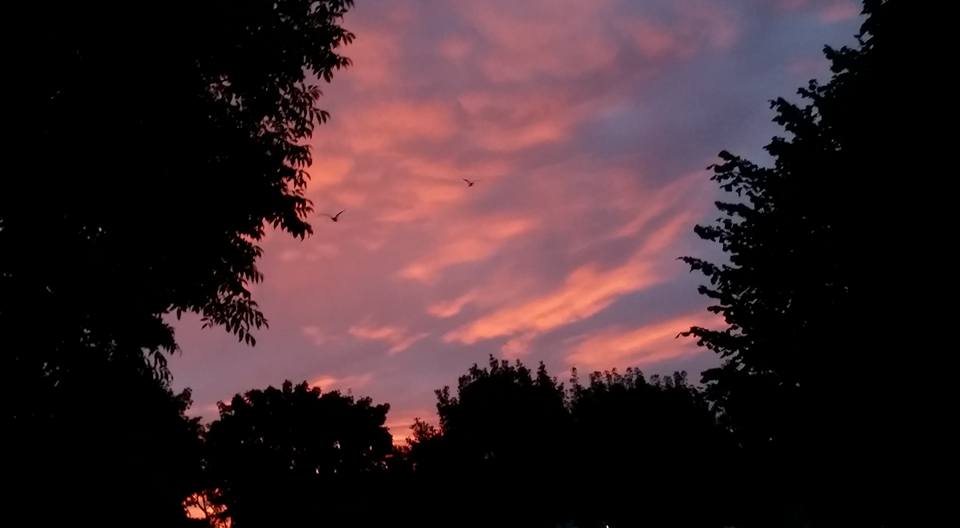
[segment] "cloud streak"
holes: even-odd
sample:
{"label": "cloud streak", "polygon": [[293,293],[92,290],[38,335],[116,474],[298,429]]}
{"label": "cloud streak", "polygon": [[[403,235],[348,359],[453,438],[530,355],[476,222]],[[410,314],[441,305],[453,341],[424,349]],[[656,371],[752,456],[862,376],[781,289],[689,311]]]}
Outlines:
{"label": "cloud streak", "polygon": [[318,387],[325,392],[338,391],[354,391],[368,386],[374,377],[374,373],[365,373],[363,374],[339,377],[331,375],[321,375],[314,378],[309,382],[309,386]]}
{"label": "cloud streak", "polygon": [[406,328],[400,326],[386,325],[380,326],[363,324],[350,327],[349,331],[350,335],[362,340],[379,341],[388,344],[387,354],[392,355],[405,351],[418,341],[430,335],[426,332],[418,333],[412,333]]}
{"label": "cloud streak", "polygon": [[651,232],[639,250],[623,264],[604,270],[596,264],[588,264],[577,268],[568,274],[560,286],[546,293],[494,311],[446,334],[443,340],[469,345],[485,340],[501,337],[514,337],[506,346],[505,352],[514,357],[524,354],[533,339],[540,335],[589,318],[607,308],[621,297],[655,285],[666,279],[667,275],[656,265],[659,252],[670,245],[685,227],[689,226],[690,217],[684,214],[671,219]]}
{"label": "cloud streak", "polygon": [[630,329],[620,328],[610,328],[584,338],[565,358],[567,364],[583,369],[592,370],[600,370],[621,367],[643,367],[661,362],[705,352],[694,344],[692,338],[684,338],[677,335],[693,326],[716,327],[720,322],[717,318],[703,311],[698,311]]}
{"label": "cloud streak", "polygon": [[399,273],[402,278],[424,281],[429,281],[446,268],[456,265],[484,260],[497,252],[508,241],[525,234],[535,228],[537,221],[521,218],[512,219],[491,219],[479,221],[474,225],[461,226],[448,235],[448,241],[431,254],[420,258],[403,268]]}

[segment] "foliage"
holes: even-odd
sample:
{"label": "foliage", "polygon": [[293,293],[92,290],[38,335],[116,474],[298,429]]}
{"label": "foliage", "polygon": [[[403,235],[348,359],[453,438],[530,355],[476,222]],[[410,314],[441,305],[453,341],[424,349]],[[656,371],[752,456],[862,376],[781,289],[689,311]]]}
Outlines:
{"label": "foliage", "polygon": [[710,280],[699,291],[715,302],[710,310],[723,316],[728,326],[719,330],[694,327],[687,333],[723,358],[723,365],[704,374],[708,395],[754,464],[755,495],[760,503],[773,505],[774,511],[758,513],[757,525],[769,525],[772,519],[789,518],[788,524],[862,522],[866,510],[880,523],[888,514],[872,505],[897,502],[890,454],[895,451],[897,366],[895,354],[914,346],[912,335],[923,323],[915,320],[911,289],[901,277],[912,268],[911,242],[899,233],[922,217],[905,186],[890,186],[885,176],[914,173],[917,150],[904,133],[916,127],[914,87],[903,84],[912,70],[912,52],[919,44],[916,3],[874,0],[865,2],[866,17],[855,48],[825,49],[834,75],[825,85],[812,81],[799,91],[803,105],[779,98],[772,102],[776,123],[783,127],[787,137],[775,137],[766,148],[774,162],[766,167],[723,151],[712,178],[735,200],[716,204],[722,215],[715,223],[695,228],[699,237],[720,245],[729,260],[720,264],[686,256],[683,260]]}
{"label": "foliage", "polygon": [[385,426],[388,404],[376,405],[368,398],[355,399],[337,392],[323,393],[305,382],[295,385],[288,381],[279,388],[270,387],[237,395],[227,404],[220,404],[220,418],[212,423],[206,436],[207,487],[220,490],[214,501],[223,505],[235,528],[302,525],[322,520],[332,526],[361,523],[366,515],[378,515],[383,512],[368,509],[378,488],[382,490],[388,457],[393,453],[391,436]]}

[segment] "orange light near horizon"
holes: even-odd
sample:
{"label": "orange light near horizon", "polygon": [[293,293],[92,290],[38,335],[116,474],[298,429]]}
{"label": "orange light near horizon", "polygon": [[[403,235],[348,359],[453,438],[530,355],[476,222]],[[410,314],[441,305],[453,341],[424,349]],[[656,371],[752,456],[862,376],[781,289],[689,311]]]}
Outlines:
{"label": "orange light near horizon", "polygon": [[225,507],[215,504],[211,497],[219,492],[216,490],[207,490],[209,491],[198,492],[191,495],[185,499],[183,504],[187,517],[191,519],[204,520],[212,528],[230,528],[232,524],[232,520],[225,514]]}

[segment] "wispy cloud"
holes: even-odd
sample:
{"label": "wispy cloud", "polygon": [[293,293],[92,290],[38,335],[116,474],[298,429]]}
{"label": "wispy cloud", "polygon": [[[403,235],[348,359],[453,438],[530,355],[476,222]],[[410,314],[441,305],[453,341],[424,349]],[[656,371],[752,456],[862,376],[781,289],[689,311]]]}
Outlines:
{"label": "wispy cloud", "polygon": [[363,340],[379,341],[389,344],[387,351],[388,355],[396,354],[408,349],[418,341],[428,336],[428,332],[416,333],[411,333],[407,328],[400,326],[386,325],[382,326],[362,324],[350,327],[349,331],[350,335]]}
{"label": "wispy cloud", "polygon": [[363,374],[343,376],[321,375],[315,377],[308,382],[310,386],[318,387],[322,390],[326,392],[337,390],[342,391],[353,391],[364,388],[374,379],[374,375],[371,371]]}
{"label": "wispy cloud", "polygon": [[703,352],[701,348],[697,347],[692,338],[677,337],[679,333],[687,330],[692,326],[715,326],[722,321],[702,310],[633,328],[618,327],[603,330],[585,337],[568,354],[565,359],[569,365],[588,370],[601,370],[615,368],[644,366]]}
{"label": "wispy cloud", "polygon": [[444,318],[455,316],[468,304],[477,298],[479,291],[475,289],[467,292],[453,299],[446,301],[442,301],[434,303],[428,306],[427,312],[435,317]]}
{"label": "wispy cloud", "polygon": [[832,24],[843,22],[856,18],[860,13],[860,8],[857,1],[849,0],[839,0],[820,10],[820,20],[825,23]]}
{"label": "wispy cloud", "polygon": [[451,266],[483,260],[494,254],[508,241],[530,232],[538,224],[535,220],[527,218],[491,218],[480,220],[472,225],[462,225],[448,232],[445,243],[429,255],[419,258],[402,269],[398,274],[403,278],[429,282],[441,271]]}
{"label": "wispy cloud", "polygon": [[553,290],[496,310],[446,334],[443,340],[470,345],[485,340],[501,337],[514,337],[505,350],[511,355],[521,355],[535,337],[562,327],[590,318],[608,307],[621,297],[657,284],[666,279],[667,275],[658,265],[661,250],[669,246],[689,223],[690,217],[682,213],[650,231],[641,248],[629,259],[620,265],[606,269],[595,263],[583,265],[569,273],[561,285]]}
{"label": "wispy cloud", "polygon": [[320,346],[325,344],[331,340],[331,336],[324,332],[319,326],[313,325],[308,325],[301,328],[301,330],[303,335],[312,343],[316,346]]}
{"label": "wispy cloud", "polygon": [[605,271],[594,265],[586,265],[571,272],[560,287],[548,293],[493,312],[449,333],[444,337],[444,341],[472,344],[483,340],[526,332],[540,334],[589,317],[603,310],[623,295],[656,283],[661,279],[650,267],[631,262]]}

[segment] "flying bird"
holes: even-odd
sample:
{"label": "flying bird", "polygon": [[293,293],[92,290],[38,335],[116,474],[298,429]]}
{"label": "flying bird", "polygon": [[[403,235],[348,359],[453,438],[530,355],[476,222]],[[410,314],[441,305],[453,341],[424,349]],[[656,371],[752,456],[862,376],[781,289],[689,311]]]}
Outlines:
{"label": "flying bird", "polygon": [[467,186],[469,187],[473,187],[477,182],[478,181],[474,181],[464,178],[462,178],[465,183],[466,181]]}
{"label": "flying bird", "polygon": [[338,222],[340,215],[346,210],[341,210],[341,211],[335,214],[335,215],[325,214],[323,215],[329,218],[334,222]]}

